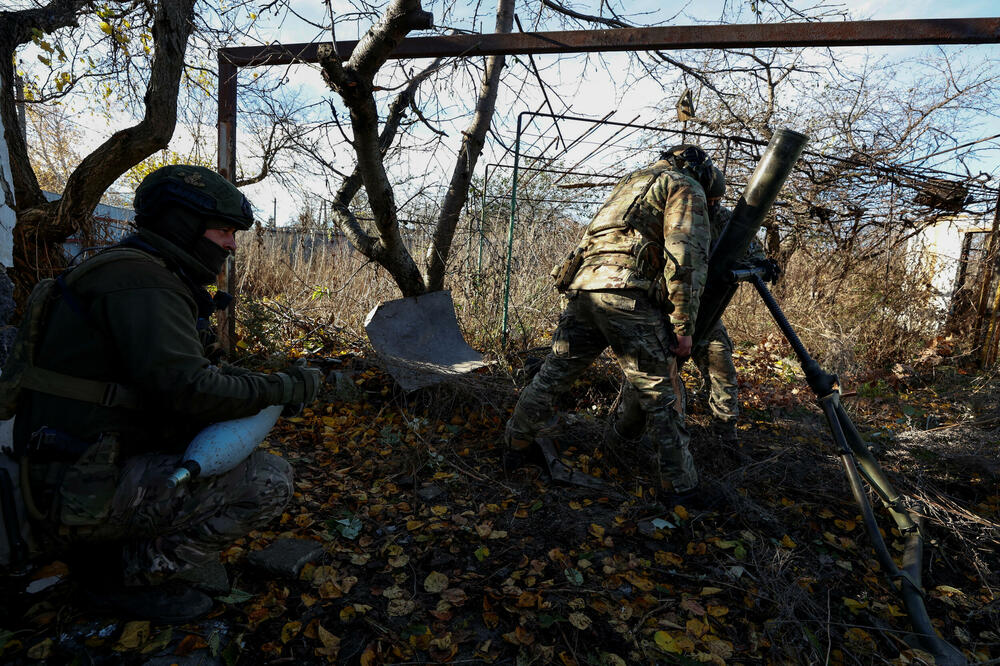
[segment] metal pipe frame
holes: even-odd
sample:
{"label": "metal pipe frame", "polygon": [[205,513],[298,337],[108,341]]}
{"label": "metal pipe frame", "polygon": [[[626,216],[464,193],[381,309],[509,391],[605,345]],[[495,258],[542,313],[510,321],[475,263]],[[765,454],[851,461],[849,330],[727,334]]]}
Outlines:
{"label": "metal pipe frame", "polygon": [[[982,18],[910,19],[899,20],[672,26],[590,30],[426,36],[404,38],[388,57],[395,59],[406,58],[463,57],[495,55],[519,55],[729,48],[825,47],[951,44],[984,44],[1000,42],[1000,17]],[[235,47],[220,49],[219,56],[237,67],[319,62],[319,43],[297,43],[285,45],[277,44],[260,47]],[[359,42],[353,41],[337,41],[337,51],[346,59]]]}
{"label": "metal pipe frame", "polygon": [[[677,26],[592,30],[428,36],[404,38],[390,54],[389,59],[531,54],[552,54],[722,48],[777,48],[926,45],[931,44],[979,44],[1000,43],[1000,17],[982,18],[910,19],[897,20]],[[231,47],[218,50],[218,171],[232,182],[236,179],[237,92],[236,77],[238,68],[301,63],[319,63],[319,43],[275,44],[259,47]],[[232,304],[228,310],[219,312],[220,344],[229,351],[235,339],[235,317]],[[233,267],[229,261],[219,277],[219,287],[227,291],[233,281]],[[337,41],[335,52],[347,58],[359,42]],[[512,227],[516,204],[516,177],[518,157],[515,153],[515,190],[512,194]],[[506,342],[507,307],[505,303],[502,338]],[[509,274],[505,288],[505,301],[509,290]]]}
{"label": "metal pipe frame", "polygon": [[[218,88],[219,92],[218,109],[217,141],[218,145],[217,169],[220,174],[231,182],[236,183],[237,119],[237,66],[226,59],[220,49],[218,56]],[[228,308],[218,311],[217,316],[219,342],[223,349],[231,351],[236,340],[235,325],[235,298]],[[217,278],[217,286],[221,290],[231,294],[235,265],[232,256],[229,256]]]}

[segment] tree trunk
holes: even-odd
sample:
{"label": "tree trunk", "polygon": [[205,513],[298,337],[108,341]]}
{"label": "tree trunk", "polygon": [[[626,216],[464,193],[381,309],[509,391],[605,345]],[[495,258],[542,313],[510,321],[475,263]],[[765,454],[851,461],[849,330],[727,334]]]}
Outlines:
{"label": "tree trunk", "polygon": [[[443,290],[445,271],[459,217],[467,199],[472,177],[494,114],[501,73],[505,63],[505,56],[492,56],[488,58],[474,117],[468,129],[463,134],[463,140],[435,228],[432,245],[428,250],[426,260],[427,272],[426,282],[428,291]],[[508,33],[512,30],[514,11],[514,0],[498,0],[496,28],[496,33]]]}
{"label": "tree trunk", "polygon": [[[152,29],[154,52],[145,99],[145,116],[136,126],[117,132],[83,160],[71,175],[60,200],[52,203],[45,203],[28,160],[26,149],[18,132],[7,133],[17,192],[18,217],[14,232],[14,270],[12,274],[19,303],[39,278],[58,272],[65,265],[61,244],[76,231],[91,232],[92,212],[109,186],[123,173],[150,155],[168,145],[176,124],[177,100],[187,41],[193,29],[195,0],[163,0],[156,8]],[[25,40],[30,39],[30,27],[56,28],[75,24],[76,12],[85,2],[64,2],[52,2],[50,7],[57,5],[65,12],[62,23],[52,24],[50,14],[44,15],[45,22],[27,26]],[[13,105],[7,91],[2,92],[0,108],[7,126]],[[4,41],[0,56],[7,65],[19,41],[12,45]]]}
{"label": "tree trunk", "polygon": [[[400,235],[397,212],[392,187],[385,170],[378,128],[378,117],[373,91],[373,78],[392,50],[411,30],[430,27],[430,15],[422,10],[419,0],[392,0],[384,16],[362,38],[347,61],[342,61],[331,46],[321,50],[320,59],[325,79],[332,89],[340,95],[349,110],[354,135],[353,144],[358,161],[357,170],[369,199],[378,238],[369,243],[363,240],[364,233],[352,218],[345,202],[341,201],[335,212],[339,222],[360,242],[356,247],[382,266],[390,273],[404,296],[416,296],[426,291],[422,275],[406,248]],[[343,186],[340,191],[347,195]]]}
{"label": "tree trunk", "polygon": [[[355,248],[368,258],[387,268],[404,295],[417,295],[423,291],[423,283],[413,284],[409,272],[394,273],[385,263],[393,263],[385,253],[385,246],[363,229],[350,209],[350,203],[363,185],[360,173],[356,170],[344,180],[334,197],[332,213],[338,226]],[[443,59],[437,58],[413,78],[390,105],[389,111],[378,140],[380,154],[384,157],[395,138],[400,124],[420,85],[424,81],[438,68]],[[404,289],[402,282],[408,283]]]}

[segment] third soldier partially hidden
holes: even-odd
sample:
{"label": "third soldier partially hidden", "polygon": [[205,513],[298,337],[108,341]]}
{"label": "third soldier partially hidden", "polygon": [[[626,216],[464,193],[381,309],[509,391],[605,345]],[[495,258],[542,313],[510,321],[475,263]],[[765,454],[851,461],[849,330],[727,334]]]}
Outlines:
{"label": "third soldier partially hidden", "polygon": [[[701,375],[698,397],[706,403],[712,415],[714,432],[717,437],[731,444],[736,442],[736,424],[739,413],[738,381],[733,359],[733,344],[721,319],[695,346],[692,353],[692,359]],[[726,185],[724,176],[720,172],[706,191],[709,209],[711,230],[711,244],[714,245],[731,218],[733,212],[720,204],[725,192]],[[758,242],[752,240],[741,263],[746,266],[767,266],[769,273],[768,279],[773,281],[780,273],[776,263],[767,259],[763,249]]]}
{"label": "third soldier partially hidden", "polygon": [[701,147],[681,144],[661,153],[659,160],[622,178],[588,226],[578,247],[553,272],[558,288],[565,293],[567,304],[554,334],[552,349],[539,372],[524,390],[507,425],[506,438],[511,450],[527,450],[537,436],[556,425],[554,397],[568,388],[609,345],[638,399],[646,429],[657,446],[659,480],[662,490],[677,499],[696,495],[699,479],[689,447],[689,435],[684,423],[683,393],[677,373],[678,361],[691,355],[693,330],[706,275],[711,233],[705,193],[720,174]]}

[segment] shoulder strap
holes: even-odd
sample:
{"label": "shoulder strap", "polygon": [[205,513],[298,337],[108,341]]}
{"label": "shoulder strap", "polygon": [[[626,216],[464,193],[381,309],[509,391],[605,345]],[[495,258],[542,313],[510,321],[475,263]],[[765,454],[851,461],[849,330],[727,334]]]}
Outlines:
{"label": "shoulder strap", "polygon": [[[120,383],[82,378],[35,366],[34,359],[28,359],[28,365],[24,369],[21,381],[22,387],[34,391],[64,398],[97,404],[106,407],[117,407],[135,409],[140,408],[140,399],[137,392]],[[75,282],[98,267],[126,257],[153,261],[166,266],[160,258],[142,250],[125,247],[114,247],[104,251],[58,277],[55,281],[61,296],[72,310],[90,323],[94,323],[89,313],[80,303],[70,287]]]}
{"label": "shoulder strap", "polygon": [[140,399],[136,392],[119,383],[87,379],[61,373],[31,365],[24,370],[21,382],[23,388],[59,397],[97,404],[106,407],[118,407],[137,409],[140,405]]}
{"label": "shoulder strap", "polygon": [[159,256],[145,250],[124,246],[113,246],[64,273],[61,277],[67,287],[95,269],[115,261],[127,258],[151,261],[167,268],[166,262]]}

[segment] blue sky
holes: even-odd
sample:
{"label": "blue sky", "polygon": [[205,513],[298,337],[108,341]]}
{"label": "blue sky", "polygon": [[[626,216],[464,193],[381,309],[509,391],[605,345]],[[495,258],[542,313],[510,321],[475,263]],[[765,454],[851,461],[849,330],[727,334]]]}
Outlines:
{"label": "blue sky", "polygon": [[[652,82],[640,80],[634,92],[625,96],[620,86],[614,86],[605,70],[592,66],[584,69],[580,59],[558,59],[552,56],[540,56],[535,58],[540,67],[552,66],[543,75],[546,81],[558,87],[572,112],[581,115],[602,116],[611,109],[618,109],[615,120],[631,120],[638,115],[641,122],[655,120],[654,108],[664,97],[664,91]],[[846,9],[855,18],[885,19],[989,16],[1000,14],[996,1],[976,0],[959,0],[949,3],[927,0],[913,0],[901,3],[897,0],[850,0],[842,3],[818,3],[828,10]],[[628,16],[633,22],[654,24],[659,21],[682,25],[718,20],[726,7],[728,21],[751,22],[754,18],[747,9],[749,3],[741,0],[712,0],[683,3],[665,3],[653,0],[622,2],[629,10]],[[517,112],[538,107],[542,99],[536,94],[518,95],[509,90],[499,103],[494,125],[505,141],[512,143]],[[425,0],[424,7],[434,13],[436,24],[492,31],[495,2],[482,3],[478,20],[468,15],[444,15],[441,9],[449,3]],[[406,171],[427,174],[425,184],[445,183],[443,172],[450,169],[452,151],[433,156],[413,155]],[[280,27],[262,22],[260,38],[291,42],[309,41],[321,38],[315,28],[298,25],[286,19]],[[837,54],[845,65],[860,61],[867,56],[884,56],[894,60],[921,54],[927,47],[838,49]],[[265,182],[247,193],[267,211],[273,198],[279,200],[279,221],[285,219],[295,204],[288,193],[276,191],[273,185]],[[303,67],[288,72],[291,86],[299,86],[306,96],[329,97],[329,93],[316,71]],[[966,129],[977,138],[1000,132],[1000,127],[994,119],[985,119],[981,127]],[[526,29],[531,29],[538,3],[518,6],[519,15]],[[582,13],[598,13],[598,0],[571,3],[567,0],[567,5]],[[365,26],[340,24],[337,38],[354,39]],[[480,164],[494,161],[502,156],[498,146],[489,145]],[[611,71],[624,67],[625,55],[612,55],[607,58]],[[465,125],[464,120],[443,128],[453,137],[458,136]],[[995,51],[997,46],[965,47],[972,53]],[[989,172],[998,172],[994,159],[977,167]],[[301,4],[301,10],[318,12],[318,2]],[[333,7],[350,11],[346,2],[338,0]],[[817,3],[793,2],[794,7],[808,7]],[[554,29],[552,22],[541,24],[540,29]],[[612,163],[618,156],[606,155]],[[948,47],[949,52],[963,47]],[[557,104],[557,112],[565,111]]]}
{"label": "blue sky", "polygon": [[[546,80],[556,86],[573,114],[600,116],[615,108],[617,120],[655,120],[654,108],[664,97],[664,91],[653,82],[640,79],[629,95],[611,82],[609,74],[624,68],[625,55],[608,56],[606,70],[597,65],[594,57],[585,69],[582,58],[571,59],[542,56],[536,58]],[[818,2],[825,10],[847,9],[854,18],[882,19],[991,16],[1000,14],[998,0],[955,0],[946,4],[937,0],[850,0],[840,3]],[[665,4],[662,0],[618,1],[629,9],[628,19],[642,23],[668,22],[679,25],[718,20],[726,8],[728,21],[752,21],[747,0],[703,0]],[[259,18],[257,34],[245,39],[247,45],[275,42],[297,42],[327,39],[327,35],[287,14],[280,23],[266,14]],[[488,31],[493,30],[495,1],[480,4],[478,18],[463,8],[462,14],[446,14],[456,6],[466,7],[466,3],[453,3],[446,0],[425,0],[424,7],[434,13],[436,25]],[[501,99],[494,125],[505,141],[512,142],[517,112],[538,107],[541,99],[536,93],[518,94],[517,90],[507,90]],[[279,222],[292,217],[298,205],[295,193],[286,192],[269,180],[246,190],[264,217],[269,215],[274,198],[279,200]],[[453,150],[434,155],[415,154],[405,166],[408,172],[425,174],[424,183],[441,184],[455,154]],[[305,97],[317,100],[333,98],[315,68],[295,67],[287,70],[288,90],[296,89]],[[867,55],[882,55],[895,59],[921,53],[927,47],[896,47],[876,49],[845,49],[837,51],[843,63],[858,62]],[[316,0],[296,0],[294,10],[321,21],[324,17],[323,3]],[[968,135],[975,138],[1000,133],[996,119],[984,118],[981,126],[965,128]],[[527,30],[533,23],[539,3],[523,1],[517,9]],[[581,13],[597,13],[600,0],[562,1]],[[90,120],[95,131],[86,133],[96,141],[106,138],[107,122],[103,117]],[[339,24],[338,38],[356,38],[365,25]],[[465,125],[466,119],[442,125],[453,143]],[[503,154],[497,145],[488,145],[480,164],[498,160]],[[180,127],[171,147],[182,152],[190,139]],[[968,54],[997,54],[997,45],[968,48]],[[353,10],[347,0],[334,0],[335,11],[347,13]],[[998,173],[996,158],[983,163],[982,170]],[[342,165],[349,166],[350,152],[337,148]],[[453,113],[468,101],[461,98],[451,101]],[[818,3],[790,0],[793,6],[808,7]],[[308,182],[304,189],[321,190],[324,184]],[[511,66],[508,71],[520,77],[525,70]],[[555,29],[552,21],[539,26],[543,29]],[[84,126],[89,121],[81,115],[75,121]],[[246,131],[248,124],[241,121],[240,127]],[[567,110],[556,102],[558,112]],[[123,117],[121,125],[133,122]],[[950,52],[960,47],[947,47]]]}

